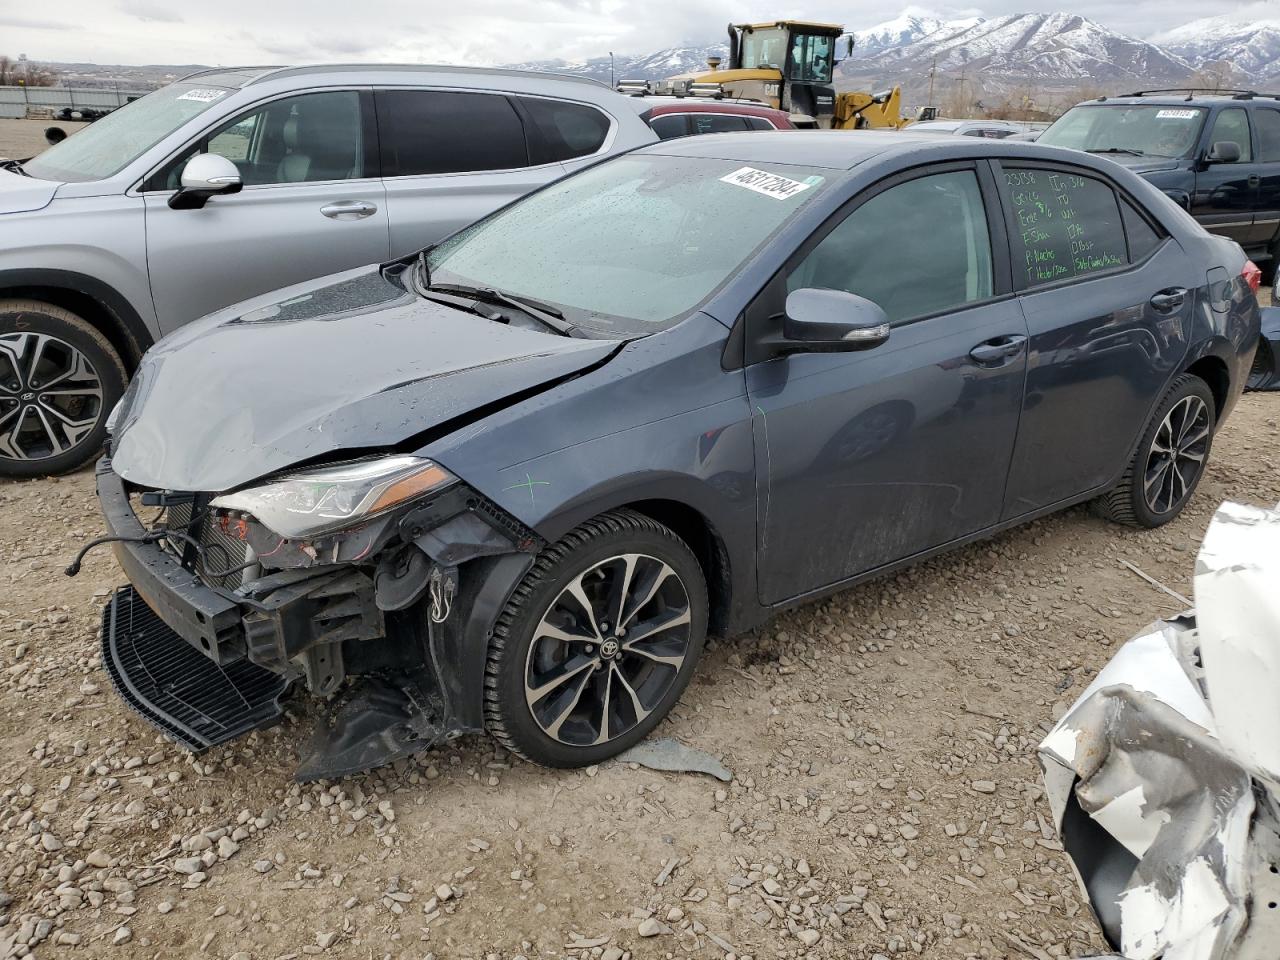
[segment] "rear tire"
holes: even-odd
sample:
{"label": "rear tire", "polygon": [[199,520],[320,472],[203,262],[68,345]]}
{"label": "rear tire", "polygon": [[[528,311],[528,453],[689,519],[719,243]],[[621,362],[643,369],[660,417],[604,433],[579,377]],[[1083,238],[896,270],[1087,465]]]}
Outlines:
{"label": "rear tire", "polygon": [[0,477],[35,477],[63,473],[78,468],[101,452],[106,433],[106,418],[123,393],[128,376],[119,356],[103,334],[82,318],[65,309],[38,300],[0,299]]}
{"label": "rear tire", "polygon": [[1246,383],[1246,390],[1253,391],[1259,391],[1271,389],[1274,385],[1278,373],[1275,366],[1277,359],[1266,337],[1259,339],[1254,359]]}
{"label": "rear tire", "polygon": [[1139,442],[1133,458],[1118,484],[1095,502],[1102,517],[1118,523],[1149,528],[1158,527],[1176,518],[1194,493],[1206,467],[1216,425],[1215,401],[1209,385],[1192,374],[1182,374],[1174,381],[1157,407]]}
{"label": "rear tire", "polygon": [[690,548],[668,528],[634,511],[620,510],[589,520],[544,551],[516,589],[494,627],[486,667],[484,701],[486,728],[506,749],[530,761],[553,767],[577,767],[598,763],[630,748],[655,728],[681,696],[693,673],[705,640],[708,603],[703,574]]}

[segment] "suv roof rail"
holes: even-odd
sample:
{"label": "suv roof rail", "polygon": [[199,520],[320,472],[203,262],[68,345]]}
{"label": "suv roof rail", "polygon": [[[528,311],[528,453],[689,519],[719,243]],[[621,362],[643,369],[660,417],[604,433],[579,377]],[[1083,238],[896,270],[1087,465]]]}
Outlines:
{"label": "suv roof rail", "polygon": [[248,85],[279,77],[338,72],[395,72],[458,73],[485,76],[530,77],[580,83],[611,89],[608,84],[590,77],[572,74],[507,68],[496,68],[431,64],[393,63],[339,63],[300,65],[272,68],[250,80]]}
{"label": "suv roof rail", "polygon": [[1177,88],[1158,88],[1138,91],[1117,95],[1123,97],[1139,97],[1163,94],[1180,93],[1187,93],[1186,100],[1192,100],[1196,94],[1231,96],[1232,99],[1244,99],[1265,98],[1280,99],[1280,94],[1260,93],[1253,90],[1233,88],[1210,88],[1181,87]]}

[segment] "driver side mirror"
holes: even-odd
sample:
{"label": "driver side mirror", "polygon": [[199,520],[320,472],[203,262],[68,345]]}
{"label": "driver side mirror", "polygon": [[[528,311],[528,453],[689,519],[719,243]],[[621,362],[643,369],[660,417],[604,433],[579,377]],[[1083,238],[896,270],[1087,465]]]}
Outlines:
{"label": "driver side mirror", "polygon": [[870,300],[848,292],[828,289],[805,288],[791,292],[786,298],[781,341],[774,344],[779,353],[812,352],[848,352],[867,349],[883,344],[890,336],[889,320],[883,309]]}
{"label": "driver side mirror", "polygon": [[1233,141],[1215,141],[1206,157],[1206,161],[1210,163],[1231,163],[1238,162],[1241,157],[1241,148],[1239,144]]}
{"label": "driver side mirror", "polygon": [[205,153],[194,156],[185,165],[181,174],[181,188],[169,198],[168,205],[174,209],[201,209],[210,197],[217,195],[230,195],[242,190],[242,180],[238,168],[229,160],[221,155]]}

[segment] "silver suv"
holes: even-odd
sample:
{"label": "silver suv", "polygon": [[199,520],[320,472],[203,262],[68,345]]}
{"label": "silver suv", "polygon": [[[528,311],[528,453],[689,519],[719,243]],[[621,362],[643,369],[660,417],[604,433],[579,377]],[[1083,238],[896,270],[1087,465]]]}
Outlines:
{"label": "silver suv", "polygon": [[[27,162],[7,161],[0,170],[0,475],[32,476],[74,469],[100,450],[107,418],[140,355],[159,337],[204,314],[277,288],[369,263],[405,257],[518,197],[595,159],[656,140],[625,97],[594,81],[548,74],[449,67],[345,65],[211,70],[193,75],[123,107]],[[222,375],[234,379],[238,358],[226,356]],[[290,376],[285,356],[280,376]]]}

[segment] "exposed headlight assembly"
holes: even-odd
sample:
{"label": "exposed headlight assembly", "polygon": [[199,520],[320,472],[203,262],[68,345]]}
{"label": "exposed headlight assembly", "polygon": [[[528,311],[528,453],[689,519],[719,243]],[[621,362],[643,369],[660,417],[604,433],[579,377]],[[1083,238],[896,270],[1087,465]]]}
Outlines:
{"label": "exposed headlight assembly", "polygon": [[262,485],[218,497],[209,504],[214,508],[247,512],[272,531],[289,539],[303,538],[345,527],[382,513],[421,496],[446,488],[457,480],[455,476],[431,460],[410,456],[394,456],[384,458],[294,473]]}

